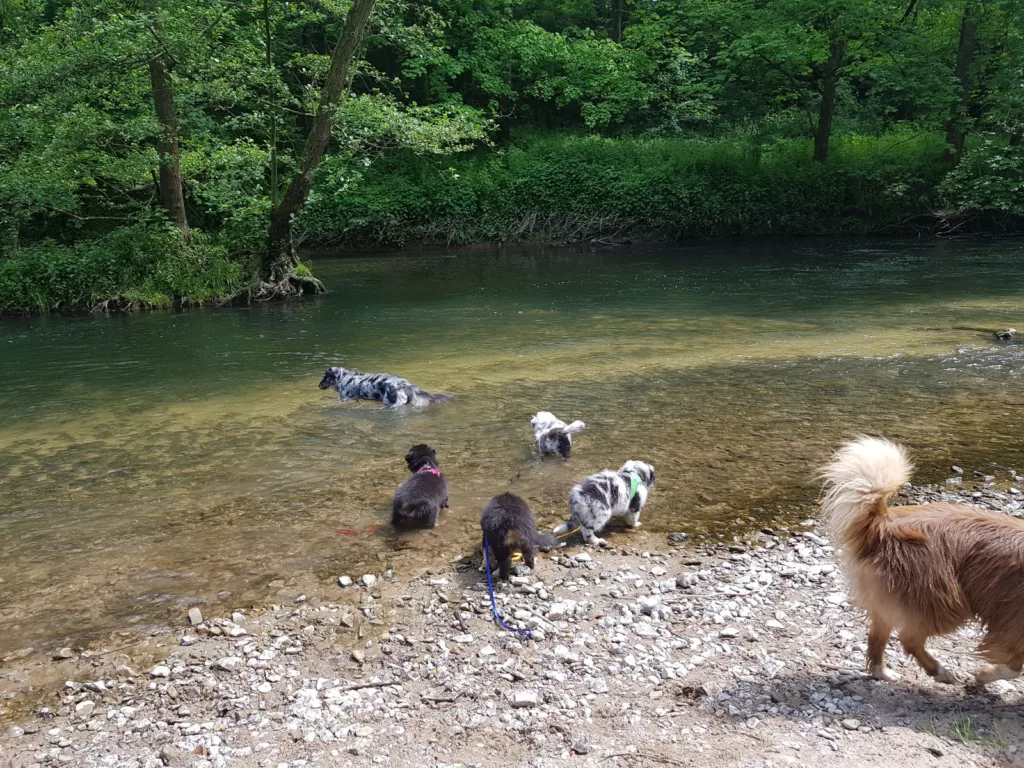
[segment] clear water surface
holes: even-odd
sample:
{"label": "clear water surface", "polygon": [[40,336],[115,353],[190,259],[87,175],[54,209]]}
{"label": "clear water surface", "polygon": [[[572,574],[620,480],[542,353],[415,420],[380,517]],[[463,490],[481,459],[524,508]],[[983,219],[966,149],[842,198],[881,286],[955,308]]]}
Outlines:
{"label": "clear water surface", "polygon": [[[526,496],[543,525],[561,522],[572,481],[633,457],[654,463],[659,481],[642,524],[647,531],[708,530],[756,520],[751,508],[784,506],[808,515],[817,491],[812,473],[840,439],[862,431],[891,435],[910,444],[924,479],[940,479],[952,461],[972,467],[1022,461],[1024,344],[997,342],[991,331],[1014,324],[1024,332],[1024,244],[1002,241],[893,243],[807,240],[599,250],[522,247],[314,258],[315,270],[333,290],[323,298],[263,307],[96,317],[11,318],[0,320],[0,651],[59,644],[120,628],[178,620],[192,602],[227,608],[268,597],[284,581],[330,586],[338,575],[442,563],[473,551],[480,509],[492,494],[509,489]],[[402,454],[420,440],[435,445],[451,486],[451,511],[434,531],[395,536],[386,525],[391,494],[405,476]],[[387,411],[374,404],[342,404],[316,387],[324,368],[340,363],[363,370],[395,372],[430,390],[451,392],[454,403],[424,410]],[[531,448],[530,415],[541,408],[587,423],[570,462],[540,461]]]}

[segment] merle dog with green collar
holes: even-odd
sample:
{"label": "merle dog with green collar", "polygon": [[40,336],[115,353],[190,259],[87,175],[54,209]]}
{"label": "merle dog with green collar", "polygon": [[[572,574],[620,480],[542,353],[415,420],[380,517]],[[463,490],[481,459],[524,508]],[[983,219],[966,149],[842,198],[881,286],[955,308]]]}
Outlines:
{"label": "merle dog with green collar", "polygon": [[595,546],[607,544],[605,540],[596,536],[607,524],[613,516],[624,516],[632,528],[640,526],[640,513],[655,482],[655,471],[653,466],[641,461],[628,461],[618,472],[607,470],[592,475],[571,489],[569,499],[570,521],[556,527],[553,532],[558,535],[571,531],[578,527],[585,542]]}

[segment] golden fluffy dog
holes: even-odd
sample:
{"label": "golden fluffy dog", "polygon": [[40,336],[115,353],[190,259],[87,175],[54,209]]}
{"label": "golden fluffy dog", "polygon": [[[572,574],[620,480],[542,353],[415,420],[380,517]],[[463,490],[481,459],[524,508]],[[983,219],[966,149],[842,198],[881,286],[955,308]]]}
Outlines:
{"label": "golden fluffy dog", "polygon": [[902,646],[932,678],[945,684],[957,681],[926,649],[926,642],[931,636],[945,635],[976,619],[987,630],[977,652],[991,663],[976,673],[977,685],[1019,676],[1024,666],[1024,522],[1006,515],[948,503],[889,507],[886,499],[908,481],[913,469],[902,447],[886,440],[864,437],[843,446],[823,472],[827,488],[822,505],[834,545],[841,547],[845,568],[855,599],[867,612],[870,624],[867,655],[869,672],[879,679],[893,680],[898,676],[885,666],[885,649],[892,630],[897,629]]}

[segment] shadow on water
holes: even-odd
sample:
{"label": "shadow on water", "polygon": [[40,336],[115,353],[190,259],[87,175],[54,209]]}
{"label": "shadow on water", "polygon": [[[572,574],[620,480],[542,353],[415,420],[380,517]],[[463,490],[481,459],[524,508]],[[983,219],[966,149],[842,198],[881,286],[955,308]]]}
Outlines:
{"label": "shadow on water", "polygon": [[[603,252],[535,247],[318,260],[315,268],[334,291],[319,300],[250,309],[101,317],[4,319],[0,331],[0,652],[180,617],[192,601],[237,605],[264,599],[270,585],[302,576],[326,584],[339,574],[444,564],[476,547],[479,511],[489,496],[508,488],[527,497],[542,524],[561,521],[570,484],[591,472],[639,457],[656,464],[659,482],[643,521],[647,531],[712,530],[746,521],[751,508],[769,502],[806,517],[817,494],[812,472],[841,438],[859,431],[889,434],[909,443],[927,481],[941,479],[944,465],[1021,462],[1023,344],[996,342],[991,330],[1024,322],[1023,245],[995,242],[895,245],[800,241],[675,248],[626,248]],[[389,498],[404,476],[403,452],[421,440],[435,445],[450,483],[452,508],[435,531],[396,535],[387,528]],[[315,388],[324,368],[340,362],[362,369],[399,372],[427,389],[453,392],[455,403],[425,410],[393,412],[368,404],[341,404]],[[570,462],[541,461],[530,450],[529,416],[541,408],[587,423]]]}

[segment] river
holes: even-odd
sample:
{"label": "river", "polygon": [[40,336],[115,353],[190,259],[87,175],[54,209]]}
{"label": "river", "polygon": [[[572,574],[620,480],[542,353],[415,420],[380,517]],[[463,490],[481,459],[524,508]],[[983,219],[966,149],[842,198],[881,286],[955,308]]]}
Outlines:
{"label": "river", "polygon": [[[992,330],[1013,325],[1024,330],[1024,244],[1012,241],[889,242],[760,240],[677,247],[553,248],[535,246],[381,253],[353,258],[314,257],[313,268],[332,290],[322,298],[252,308],[0,320],[0,655],[15,649],[69,644],[125,627],[143,628],[179,620],[192,603],[214,612],[274,597],[284,585],[319,585],[328,592],[338,575],[438,565],[474,550],[481,507],[492,494],[510,489],[526,497],[544,526],[562,521],[571,482],[634,457],[654,463],[659,480],[643,518],[643,531],[719,532],[761,523],[782,506],[789,516],[810,516],[817,489],[813,472],[839,440],[861,431],[895,436],[909,444],[924,480],[942,480],[953,462],[974,470],[1002,461],[1024,469],[1022,397],[1024,343],[998,343]],[[451,508],[436,530],[395,536],[387,527],[390,496],[405,476],[403,453],[421,440],[434,444],[451,487]],[[428,390],[451,392],[454,403],[422,410],[387,411],[374,404],[342,404],[316,386],[325,368],[342,363],[361,370],[397,372]],[[587,423],[569,463],[539,459],[531,447],[530,415],[541,408]],[[628,545],[629,531],[612,530],[611,542]]]}

